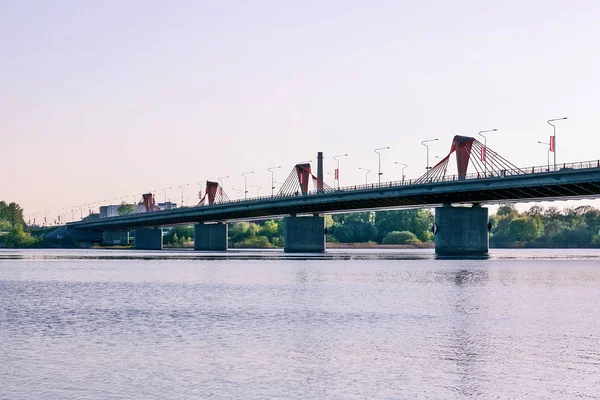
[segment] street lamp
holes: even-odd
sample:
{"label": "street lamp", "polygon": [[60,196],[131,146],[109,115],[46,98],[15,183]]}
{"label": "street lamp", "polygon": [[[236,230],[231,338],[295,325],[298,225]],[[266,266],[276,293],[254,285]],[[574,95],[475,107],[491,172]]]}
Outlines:
{"label": "street lamp", "polygon": [[181,190],[181,205],[183,208],[184,204],[184,187],[189,186],[189,183],[187,184],[180,185],[178,186]]}
{"label": "street lamp", "polygon": [[348,156],[348,154],[344,154],[342,155],[338,155],[331,157],[337,162],[337,166],[336,173],[334,179],[334,185],[335,187],[335,182],[337,179],[337,187],[339,190],[340,186],[340,182],[339,177],[340,174],[339,161],[338,157],[339,158]]}
{"label": "street lamp", "polygon": [[482,133],[485,133],[497,131],[497,129],[490,129],[492,130],[487,130],[479,131],[478,134],[484,138],[484,151],[483,155],[484,167],[484,176],[487,176],[487,137]]}
{"label": "street lamp", "polygon": [[365,184],[368,184],[368,174],[371,173],[371,170],[365,168],[359,167],[358,168],[359,170],[363,170],[366,171],[365,176]]}
{"label": "street lamp", "polygon": [[167,190],[171,190],[173,188],[171,187],[167,187],[169,188],[164,188],[160,190],[164,192],[164,197],[165,207],[166,209],[167,194]]}
{"label": "street lamp", "polygon": [[249,174],[253,174],[254,172],[255,171],[251,171],[249,172],[245,172],[241,174],[244,178],[244,199],[247,199],[247,192],[248,194],[247,187],[247,179],[246,175]]}
{"label": "street lamp", "polygon": [[408,167],[408,165],[400,162],[395,162],[395,164],[400,165],[402,166],[401,170],[402,182],[404,182],[405,177],[404,173],[404,169]]}
{"label": "street lamp", "polygon": [[282,166],[279,166],[275,167],[270,167],[267,169],[271,172],[272,178],[272,182],[271,187],[272,195],[271,195],[273,198],[275,186],[274,185],[274,172],[273,170],[282,168],[280,167]]}
{"label": "street lamp", "polygon": [[204,181],[199,181],[195,183],[199,186],[199,191],[198,196],[200,201],[202,198],[202,190],[203,192],[202,186],[204,183]]}
{"label": "street lamp", "polygon": [[550,171],[550,143],[539,141],[536,143],[546,145],[548,146],[547,157],[547,161],[548,171]]}
{"label": "street lamp", "polygon": [[388,147],[383,147],[374,149],[374,151],[377,155],[378,153],[378,183],[380,186],[381,182],[381,177],[382,173],[381,170],[381,164],[380,160],[381,160],[379,151],[384,150],[390,149],[389,145]]}
{"label": "street lamp", "polygon": [[240,189],[232,188],[230,189],[234,191],[237,193],[237,199],[239,199],[241,191]]}
{"label": "street lamp", "polygon": [[426,170],[426,177],[428,178],[430,166],[429,168],[429,146],[425,143],[427,143],[439,140],[440,139],[436,138],[434,139],[430,139],[422,141],[421,140],[421,144],[425,146],[427,150],[426,157],[427,157]]}
{"label": "street lamp", "polygon": [[231,177],[229,176],[225,176],[221,177],[218,177],[217,180],[219,181],[221,188],[222,190],[223,188],[223,181],[221,180],[226,179]]}
{"label": "street lamp", "polygon": [[566,117],[562,118],[551,119],[546,122],[553,127],[553,136],[551,137],[550,144],[550,151],[554,152],[554,169],[556,172],[556,130],[555,126],[551,122],[562,120],[566,120],[568,118]]}
{"label": "street lamp", "polygon": [[253,185],[251,186],[257,188],[257,197],[260,197],[260,191],[262,188],[262,187],[257,185]]}

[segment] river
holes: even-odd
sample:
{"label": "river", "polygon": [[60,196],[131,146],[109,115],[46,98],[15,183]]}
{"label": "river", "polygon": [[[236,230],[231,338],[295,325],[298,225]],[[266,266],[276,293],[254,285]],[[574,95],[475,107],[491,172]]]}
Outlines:
{"label": "river", "polygon": [[489,259],[472,260],[434,259],[433,250],[331,250],[324,255],[288,256],[279,251],[231,251],[226,254],[201,254],[187,250],[154,252],[103,250],[0,250],[0,399],[276,399],[549,398],[580,399],[600,398],[600,250],[493,250]]}

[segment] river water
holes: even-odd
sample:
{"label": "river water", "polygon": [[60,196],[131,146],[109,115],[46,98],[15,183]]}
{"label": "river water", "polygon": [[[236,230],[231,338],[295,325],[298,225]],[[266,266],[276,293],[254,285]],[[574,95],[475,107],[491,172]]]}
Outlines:
{"label": "river water", "polygon": [[600,250],[495,250],[487,260],[438,260],[430,250],[351,251],[333,250],[324,255],[288,256],[278,251],[232,251],[226,254],[200,254],[190,251],[145,252],[101,250],[0,250],[0,399],[279,399],[546,398],[583,399],[600,398]]}

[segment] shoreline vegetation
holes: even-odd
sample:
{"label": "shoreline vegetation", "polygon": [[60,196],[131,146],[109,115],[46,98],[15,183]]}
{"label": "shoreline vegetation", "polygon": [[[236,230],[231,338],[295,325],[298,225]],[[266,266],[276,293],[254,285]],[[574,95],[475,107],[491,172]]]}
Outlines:
{"label": "shoreline vegetation", "polygon": [[[559,210],[554,207],[545,208],[536,205],[521,213],[511,204],[500,205],[495,215],[491,216],[490,248],[600,248],[600,210],[590,206],[581,206]],[[357,249],[361,248],[402,249],[434,248],[432,228],[434,215],[431,209],[413,209],[326,215],[326,239],[328,248]],[[60,242],[49,240],[44,237],[58,227],[43,227],[27,226],[23,217],[23,209],[17,204],[0,201],[0,248],[128,248],[132,246],[106,246],[96,243],[70,242]],[[229,248],[283,248],[283,221],[270,219],[258,222],[229,222]],[[170,228],[163,236],[164,248],[193,248],[193,225]],[[98,218],[97,214],[92,214],[89,218]]]}

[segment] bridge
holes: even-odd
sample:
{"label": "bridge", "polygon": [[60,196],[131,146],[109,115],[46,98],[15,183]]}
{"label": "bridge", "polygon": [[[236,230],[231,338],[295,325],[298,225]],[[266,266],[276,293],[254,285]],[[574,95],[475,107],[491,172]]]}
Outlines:
{"label": "bridge", "polygon": [[[487,208],[481,205],[517,201],[543,201],[592,198],[600,197],[600,160],[520,169],[472,137],[456,136],[448,155],[418,179],[334,188],[323,183],[322,156],[319,152],[317,176],[313,175],[310,164],[296,164],[277,195],[231,201],[217,182],[207,181],[205,195],[197,206],[172,210],[154,211],[152,194],[143,196],[147,212],[71,223],[66,226],[71,231],[102,231],[106,242],[125,236],[129,230],[135,229],[135,247],[139,249],[162,249],[162,233],[159,227],[195,223],[194,249],[199,250],[227,250],[227,221],[273,218],[284,218],[284,250],[290,252],[321,252],[325,250],[325,223],[323,214],[351,211],[402,208],[435,207],[434,239],[437,255],[488,253],[490,228]],[[451,156],[456,156],[457,174],[447,174]]]}

